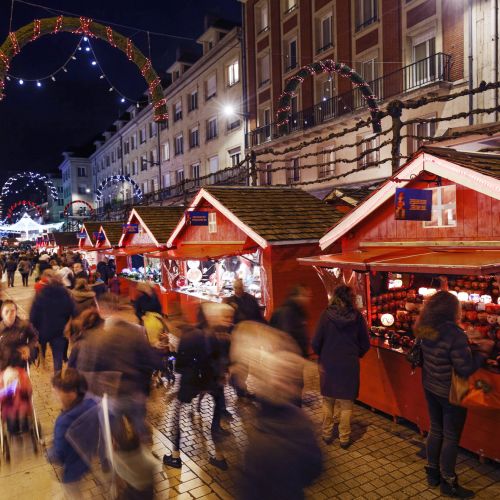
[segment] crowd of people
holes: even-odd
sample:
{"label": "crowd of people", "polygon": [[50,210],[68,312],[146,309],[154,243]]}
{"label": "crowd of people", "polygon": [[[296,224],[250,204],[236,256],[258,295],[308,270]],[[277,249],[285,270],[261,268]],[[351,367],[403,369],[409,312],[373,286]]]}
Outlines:
{"label": "crowd of people", "polygon": [[[230,430],[223,424],[234,416],[226,407],[225,388],[232,385],[240,404],[253,408],[255,422],[249,435],[236,495],[241,499],[303,499],[305,489],[322,473],[322,455],[314,426],[302,409],[304,372],[312,357],[318,361],[323,409],[322,440],[327,447],[335,441],[334,426],[338,425],[339,446],[346,451],[351,445],[351,420],[360,386],[360,360],[370,348],[367,323],[357,307],[354,291],[344,284],[336,287],[330,304],[320,318],[311,342],[307,333],[308,306],[312,298],[309,287],[297,284],[267,321],[259,304],[238,278],[234,283],[234,294],[222,303],[202,303],[196,325],[179,318],[166,318],[155,290],[147,283],[139,285],[133,307],[108,291],[117,272],[113,261],[100,262],[94,271],[77,252],[59,256],[30,252],[0,257],[0,268],[12,288],[16,270],[27,287],[30,274],[35,274],[35,295],[27,319],[19,319],[17,305],[9,298],[0,305],[0,394],[2,419],[10,434],[25,432],[30,424],[32,388],[25,369],[31,363],[45,359],[50,346],[54,373],[52,383],[63,410],[56,421],[49,459],[63,464],[62,480],[71,498],[78,498],[78,485],[90,472],[90,464],[97,458],[104,474],[112,468],[118,483],[119,498],[154,498],[153,477],[155,461],[150,451],[151,430],[147,423],[147,405],[154,375],[176,387],[169,404],[171,452],[163,457],[164,467],[182,468],[181,452],[183,439],[182,410],[208,396],[214,401],[209,435],[214,451],[208,462],[223,471],[229,468],[222,445]],[[455,498],[471,498],[473,493],[459,485],[455,469],[459,441],[467,410],[448,401],[453,370],[465,377],[479,368],[486,358],[489,343],[471,346],[459,325],[460,303],[452,294],[441,290],[426,302],[416,329],[423,355],[423,381],[431,423],[427,444],[427,480],[430,487],[440,487],[442,493]],[[82,419],[86,433],[80,432]]]}

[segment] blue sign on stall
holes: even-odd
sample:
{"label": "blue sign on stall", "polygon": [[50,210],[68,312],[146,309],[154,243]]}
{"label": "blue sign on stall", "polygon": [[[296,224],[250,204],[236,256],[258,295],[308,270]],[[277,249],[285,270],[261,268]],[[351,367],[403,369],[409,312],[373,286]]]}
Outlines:
{"label": "blue sign on stall", "polygon": [[135,234],[139,232],[139,225],[137,224],[124,224],[123,226],[123,230],[122,232],[126,234]]}
{"label": "blue sign on stall", "polygon": [[204,211],[193,211],[191,212],[187,212],[187,216],[189,224],[193,226],[208,226],[208,212]]}
{"label": "blue sign on stall", "polygon": [[105,241],[105,234],[102,232],[95,232],[94,231],[93,236],[97,241]]}
{"label": "blue sign on stall", "polygon": [[78,232],[77,235],[77,239],[85,239],[87,235],[86,236],[86,232]]}
{"label": "blue sign on stall", "polygon": [[430,221],[432,218],[432,191],[428,190],[405,188],[396,188],[395,199],[395,220],[402,220]]}

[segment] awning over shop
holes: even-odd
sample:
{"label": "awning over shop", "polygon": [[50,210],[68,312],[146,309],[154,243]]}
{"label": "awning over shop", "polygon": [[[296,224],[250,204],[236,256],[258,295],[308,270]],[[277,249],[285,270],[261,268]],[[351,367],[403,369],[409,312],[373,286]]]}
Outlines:
{"label": "awning over shop", "polygon": [[108,249],[103,252],[108,255],[121,256],[126,256],[142,254],[149,254],[159,250],[158,246],[148,245],[142,246],[135,246],[116,248]]}
{"label": "awning over shop", "polygon": [[398,272],[458,274],[480,275],[500,273],[500,250],[445,249],[415,248],[380,248],[376,247],[358,251],[304,258],[299,259],[300,263],[319,267],[344,268],[360,271],[389,271]]}
{"label": "awning over shop", "polygon": [[253,253],[258,247],[256,246],[251,248],[245,247],[244,243],[221,243],[223,242],[215,244],[200,244],[192,245],[186,244],[182,245],[178,248],[159,252],[154,252],[147,255],[150,257],[162,258],[174,260],[199,260],[216,259],[229,256],[239,255]]}

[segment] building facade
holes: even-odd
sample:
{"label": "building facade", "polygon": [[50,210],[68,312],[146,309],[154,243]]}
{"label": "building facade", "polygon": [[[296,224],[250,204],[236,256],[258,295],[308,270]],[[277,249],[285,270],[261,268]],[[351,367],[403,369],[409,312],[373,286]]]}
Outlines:
{"label": "building facade", "polygon": [[[202,56],[195,59],[192,55],[178,51],[177,60],[167,70],[172,82],[164,91],[167,102],[169,118],[167,123],[158,126],[154,121],[151,104],[144,107],[131,106],[123,117],[115,122],[95,144],[96,150],[90,157],[94,179],[93,192],[102,187],[101,200],[95,200],[96,207],[102,207],[117,201],[133,200],[133,186],[128,182],[107,182],[112,176],[121,175],[129,176],[145,194],[189,182],[192,186],[217,180],[218,173],[241,162],[244,155],[244,133],[242,109],[243,93],[242,87],[241,28],[232,26],[222,21],[214,21],[197,41],[203,48]],[[211,173],[210,179],[202,179]]]}
{"label": "building facade", "polygon": [[62,191],[63,206],[61,210],[69,203],[83,200],[84,201],[91,204],[93,203],[93,181],[91,163],[88,157],[71,152],[63,152],[64,161],[58,166],[61,173]]}
{"label": "building facade", "polygon": [[[495,36],[494,0],[398,0],[246,0],[245,5],[245,41],[247,49],[248,101],[250,131],[247,137],[247,147],[258,155],[258,184],[295,184],[317,192],[336,185],[360,184],[388,177],[392,172],[390,144],[382,145],[391,135],[392,120],[389,116],[381,122],[386,135],[374,137],[371,128],[365,127],[329,140],[322,140],[327,136],[350,128],[369,115],[365,101],[349,79],[327,73],[305,79],[292,99],[288,125],[278,128],[276,121],[278,102],[287,81],[304,65],[326,59],[342,62],[353,68],[369,83],[382,109],[391,101],[440,96],[478,86],[481,81],[498,82],[498,40]],[[416,136],[403,138],[400,150],[402,161],[416,150],[425,138],[444,135],[450,128],[498,121],[498,114],[490,113],[439,122],[416,122],[403,127],[402,134]],[[438,102],[403,112],[402,120],[448,117],[473,108],[488,108],[498,105],[498,93],[493,90],[474,96],[470,103],[467,96],[447,102]],[[263,149],[274,149],[276,154],[262,154]]]}

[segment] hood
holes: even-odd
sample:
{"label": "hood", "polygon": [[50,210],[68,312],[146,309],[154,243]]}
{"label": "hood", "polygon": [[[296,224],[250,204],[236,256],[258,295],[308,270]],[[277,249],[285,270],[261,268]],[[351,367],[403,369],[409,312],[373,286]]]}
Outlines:
{"label": "hood", "polygon": [[415,329],[414,334],[416,338],[429,340],[434,341],[438,340],[438,338],[442,336],[444,332],[449,331],[461,330],[455,323],[449,321],[436,325],[418,325]]}
{"label": "hood", "polygon": [[329,319],[337,326],[342,328],[352,324],[356,322],[358,318],[359,312],[356,310],[342,308],[334,304],[331,304],[326,311]]}
{"label": "hood", "polygon": [[87,300],[95,298],[95,292],[91,291],[79,290],[72,290],[71,292],[74,300],[77,302],[83,302]]}

